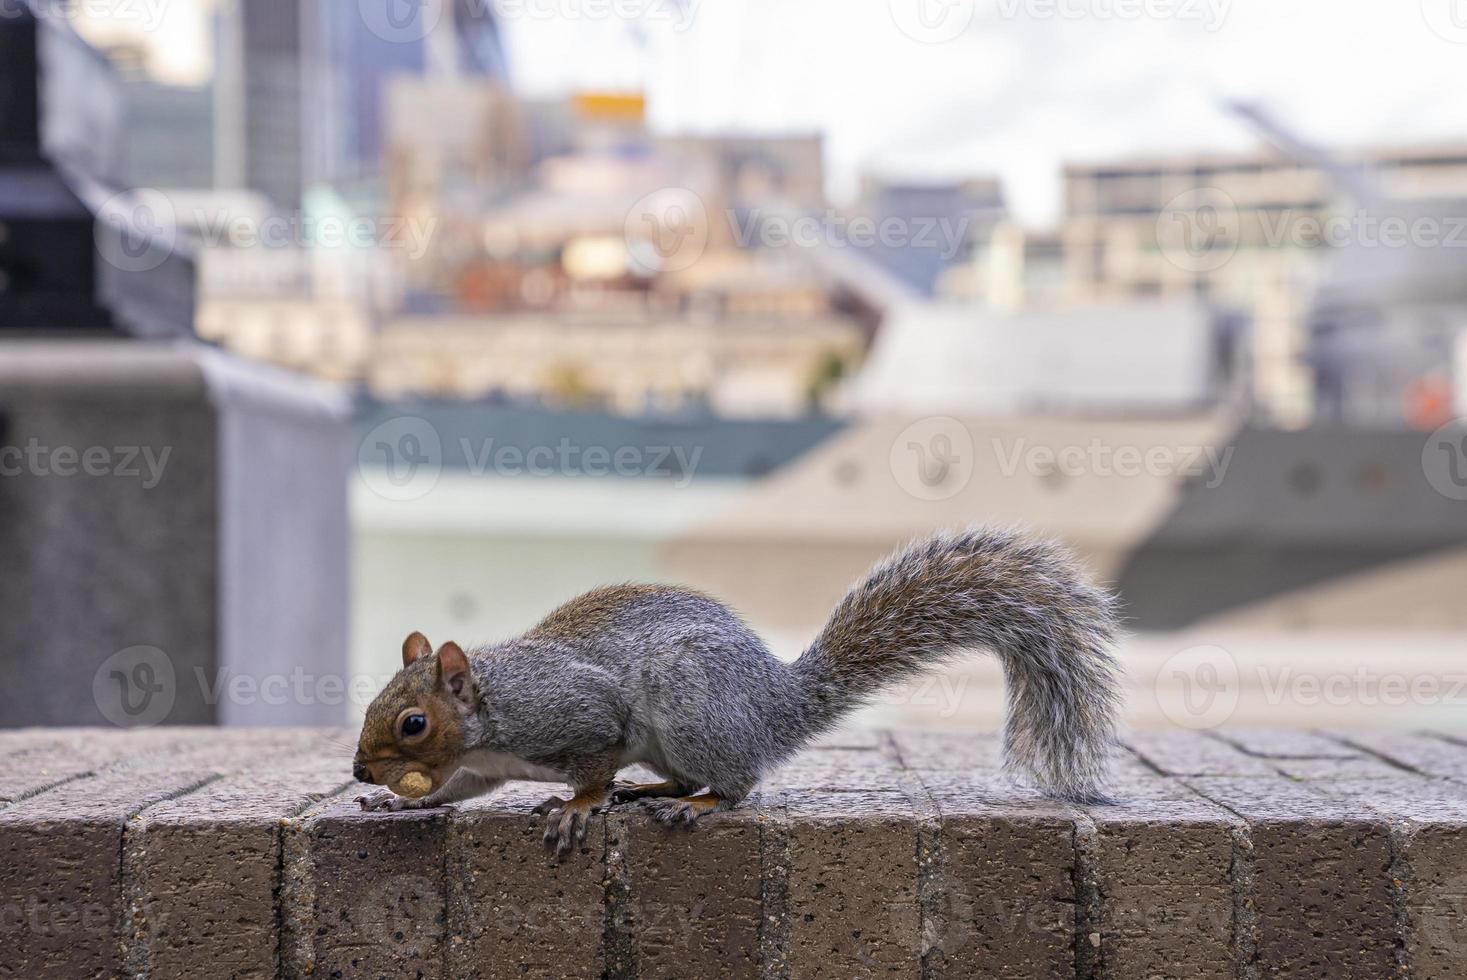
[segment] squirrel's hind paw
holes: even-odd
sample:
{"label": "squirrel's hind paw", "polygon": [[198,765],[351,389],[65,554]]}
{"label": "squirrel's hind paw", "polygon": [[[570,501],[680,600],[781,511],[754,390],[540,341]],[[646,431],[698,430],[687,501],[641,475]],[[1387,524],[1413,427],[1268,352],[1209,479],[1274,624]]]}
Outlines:
{"label": "squirrel's hind paw", "polygon": [[546,816],[562,808],[566,805],[567,801],[558,796],[552,796],[537,805],[530,811],[532,815],[539,816]]}
{"label": "squirrel's hind paw", "polygon": [[653,818],[666,825],[692,824],[703,815],[727,808],[731,805],[714,793],[707,793],[698,795],[673,798],[661,798],[645,800],[643,805]]}

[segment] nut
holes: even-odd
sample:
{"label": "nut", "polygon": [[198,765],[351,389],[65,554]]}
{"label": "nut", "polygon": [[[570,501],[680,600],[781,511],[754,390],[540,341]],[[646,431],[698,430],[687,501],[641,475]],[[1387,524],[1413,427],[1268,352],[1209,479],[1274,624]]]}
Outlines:
{"label": "nut", "polygon": [[432,780],[425,774],[418,772],[409,772],[402,777],[390,788],[399,795],[415,799],[420,798],[428,794],[432,788]]}

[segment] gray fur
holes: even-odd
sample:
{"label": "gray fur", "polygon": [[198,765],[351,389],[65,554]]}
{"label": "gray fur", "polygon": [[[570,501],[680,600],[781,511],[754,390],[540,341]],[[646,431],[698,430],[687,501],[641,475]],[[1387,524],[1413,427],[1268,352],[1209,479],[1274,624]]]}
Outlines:
{"label": "gray fur", "polygon": [[916,543],[880,563],[845,595],[810,648],[791,666],[778,661],[734,613],[709,596],[677,589],[634,586],[597,590],[561,607],[521,638],[472,651],[470,661],[482,703],[465,727],[466,747],[504,752],[575,779],[609,754],[619,766],[643,763],[670,780],[709,789],[732,805],[746,797],[763,775],[883,688],[966,651],[987,647],[1003,664],[1009,694],[1005,741],[1007,766],[1060,798],[1101,800],[1107,755],[1114,739],[1118,665],[1109,651],[1115,628],[1112,597],[1087,581],[1064,552],[1009,531],[980,529],[936,536]]}

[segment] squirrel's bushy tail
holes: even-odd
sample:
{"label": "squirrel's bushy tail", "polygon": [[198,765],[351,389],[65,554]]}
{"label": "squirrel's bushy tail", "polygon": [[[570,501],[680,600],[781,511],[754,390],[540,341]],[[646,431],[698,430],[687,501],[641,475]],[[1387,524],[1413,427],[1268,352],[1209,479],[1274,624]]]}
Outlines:
{"label": "squirrel's bushy tail", "polygon": [[813,736],[886,686],[934,666],[953,655],[984,647],[1002,662],[1007,687],[1007,714],[1004,737],[1006,769],[1025,775],[1054,795],[1077,801],[1102,801],[1107,759],[1115,737],[1119,667],[1110,650],[1116,627],[1113,596],[1090,582],[1063,550],[1007,530],[978,529],[924,539],[882,561],[839,602],[819,636],[792,667],[809,706],[807,736]]}

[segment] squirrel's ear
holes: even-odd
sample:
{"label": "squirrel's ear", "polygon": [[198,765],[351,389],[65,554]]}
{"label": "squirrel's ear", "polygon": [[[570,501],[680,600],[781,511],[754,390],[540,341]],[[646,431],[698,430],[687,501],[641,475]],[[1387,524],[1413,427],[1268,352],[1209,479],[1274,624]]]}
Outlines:
{"label": "squirrel's ear", "polygon": [[471,708],[476,705],[477,695],[467,656],[455,642],[448,642],[439,648],[437,655],[440,686],[444,692]]}
{"label": "squirrel's ear", "polygon": [[423,633],[415,631],[403,641],[402,652],[403,666],[406,667],[423,658],[431,655],[432,651],[431,645]]}

